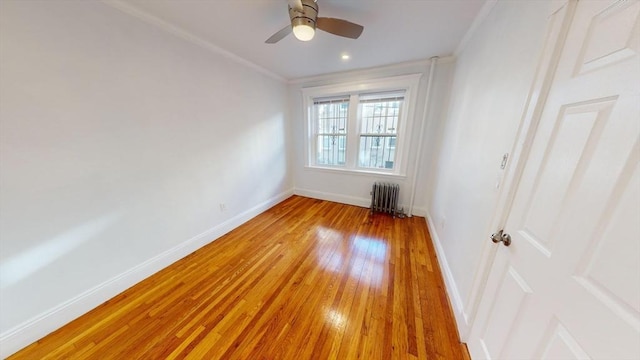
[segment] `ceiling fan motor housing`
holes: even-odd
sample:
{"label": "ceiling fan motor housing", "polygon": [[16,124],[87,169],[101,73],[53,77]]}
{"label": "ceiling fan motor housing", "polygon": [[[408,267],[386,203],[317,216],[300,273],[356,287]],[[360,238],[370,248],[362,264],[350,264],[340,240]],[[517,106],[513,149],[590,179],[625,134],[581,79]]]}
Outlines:
{"label": "ceiling fan motor housing", "polygon": [[314,38],[316,28],[335,35],[352,39],[357,39],[363,31],[364,27],[346,20],[336,18],[318,17],[318,6],[315,0],[289,0],[288,10],[291,24],[286,26],[267,39],[265,43],[273,45],[291,33],[300,41],[308,41]]}
{"label": "ceiling fan motor housing", "polygon": [[318,7],[317,3],[313,0],[302,0],[302,12],[299,11],[289,6],[289,14],[291,21],[292,28],[298,25],[304,25],[311,26],[314,30],[316,27],[316,22],[318,11]]}

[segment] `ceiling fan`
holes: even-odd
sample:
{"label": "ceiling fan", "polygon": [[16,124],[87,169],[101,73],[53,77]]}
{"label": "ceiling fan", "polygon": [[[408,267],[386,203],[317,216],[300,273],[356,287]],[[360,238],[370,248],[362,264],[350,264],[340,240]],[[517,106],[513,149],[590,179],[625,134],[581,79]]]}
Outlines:
{"label": "ceiling fan", "polygon": [[309,41],[314,37],[316,28],[330,33],[336,35],[353,39],[357,39],[361,34],[364,28],[360,25],[345,20],[334,18],[318,17],[318,5],[316,0],[288,0],[288,8],[291,24],[285,27],[271,36],[265,43],[270,44],[276,43],[292,32],[296,38],[302,41]]}

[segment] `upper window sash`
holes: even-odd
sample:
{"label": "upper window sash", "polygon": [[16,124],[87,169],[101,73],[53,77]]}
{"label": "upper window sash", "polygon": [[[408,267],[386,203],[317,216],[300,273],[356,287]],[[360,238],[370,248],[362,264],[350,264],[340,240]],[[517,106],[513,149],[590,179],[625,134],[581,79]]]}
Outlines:
{"label": "upper window sash", "polygon": [[405,96],[406,91],[402,90],[402,91],[387,92],[361,93],[359,99],[360,103],[370,103],[392,101],[403,101]]}

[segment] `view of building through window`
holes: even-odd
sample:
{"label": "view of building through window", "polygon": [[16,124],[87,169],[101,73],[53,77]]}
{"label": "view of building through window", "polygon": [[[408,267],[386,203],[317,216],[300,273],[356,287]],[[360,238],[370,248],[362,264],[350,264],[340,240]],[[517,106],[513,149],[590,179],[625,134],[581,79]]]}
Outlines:
{"label": "view of building through window", "polygon": [[400,76],[367,80],[345,84],[332,84],[302,89],[306,124],[306,167],[335,171],[370,173],[394,176],[406,176],[409,152],[407,148],[414,121],[415,96],[420,80],[420,73]]}
{"label": "view of building through window", "polygon": [[365,168],[376,168],[393,169],[394,166],[398,124],[403,98],[399,97],[372,98],[365,96],[361,96],[359,113],[360,123],[360,133],[358,165]]}
{"label": "view of building through window", "polygon": [[317,122],[317,126],[316,133],[317,139],[316,143],[317,147],[316,164],[321,165],[344,165],[346,160],[347,122],[348,118],[349,98],[342,98],[340,99],[324,99],[314,101],[314,109]]}
{"label": "view of building through window", "polygon": [[356,95],[358,107],[358,119],[349,119],[349,105],[354,96],[349,97],[314,99],[314,107],[316,146],[316,165],[344,166],[346,162],[346,152],[349,127],[349,121],[357,121],[359,150],[358,151],[357,166],[362,168],[383,169],[394,169],[398,125],[403,99],[403,94],[388,94]]}

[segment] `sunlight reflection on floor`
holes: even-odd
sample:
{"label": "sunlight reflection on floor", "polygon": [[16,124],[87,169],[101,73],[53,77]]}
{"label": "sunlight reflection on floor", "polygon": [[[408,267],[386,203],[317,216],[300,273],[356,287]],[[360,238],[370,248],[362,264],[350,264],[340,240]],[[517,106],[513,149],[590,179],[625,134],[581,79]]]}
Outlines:
{"label": "sunlight reflection on floor", "polygon": [[[348,271],[352,277],[357,278],[372,286],[379,288],[382,283],[388,250],[388,244],[382,239],[357,235],[353,236],[346,240],[341,232],[325,227],[320,226],[316,230],[316,234],[318,241],[318,247],[315,255],[320,267],[331,272],[343,272]],[[351,265],[350,269],[345,269],[344,259],[351,257]]]}

